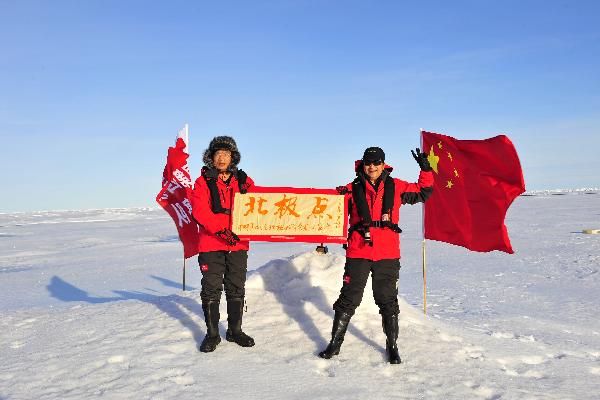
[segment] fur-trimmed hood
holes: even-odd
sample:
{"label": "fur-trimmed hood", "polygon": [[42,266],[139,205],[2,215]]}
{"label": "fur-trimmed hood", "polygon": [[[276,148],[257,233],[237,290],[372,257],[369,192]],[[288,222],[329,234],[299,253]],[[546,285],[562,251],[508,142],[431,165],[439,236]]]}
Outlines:
{"label": "fur-trimmed hood", "polygon": [[232,137],[228,136],[217,136],[212,139],[210,143],[208,148],[204,152],[203,157],[203,161],[206,166],[210,168],[214,168],[213,161],[213,157],[215,153],[219,150],[227,150],[231,152],[232,158],[231,164],[228,170],[235,171],[241,159],[241,155],[238,149],[237,145],[235,141]]}

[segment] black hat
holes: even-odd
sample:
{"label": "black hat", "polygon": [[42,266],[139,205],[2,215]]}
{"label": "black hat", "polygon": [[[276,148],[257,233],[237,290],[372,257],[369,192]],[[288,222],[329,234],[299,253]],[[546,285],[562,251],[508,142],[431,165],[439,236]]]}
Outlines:
{"label": "black hat", "polygon": [[217,136],[211,140],[208,148],[204,152],[203,157],[203,161],[205,165],[211,168],[214,168],[213,161],[214,154],[219,150],[227,150],[231,152],[232,161],[229,169],[236,169],[241,159],[241,155],[238,149],[235,141],[232,137],[226,136]]}
{"label": "black hat", "polygon": [[377,147],[370,147],[365,150],[365,151],[362,158],[363,161],[385,161],[385,154],[383,150],[381,148]]}

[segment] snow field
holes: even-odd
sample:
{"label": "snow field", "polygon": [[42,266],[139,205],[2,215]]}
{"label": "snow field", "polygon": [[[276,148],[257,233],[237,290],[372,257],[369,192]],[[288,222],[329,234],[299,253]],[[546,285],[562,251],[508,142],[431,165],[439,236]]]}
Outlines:
{"label": "snow field", "polygon": [[368,284],[362,303],[353,318],[340,355],[329,361],[316,357],[329,341],[333,311],[330,307],[338,295],[344,262],[342,250],[332,245],[328,255],[315,254],[313,245],[255,243],[251,249],[244,330],[256,339],[256,346],[247,350],[224,340],[226,325],[225,299],[221,302],[221,343],[214,353],[202,354],[196,348],[206,333],[199,297],[199,275],[194,259],[188,259],[188,291],[181,292],[180,244],[172,236],[173,226],[160,210],[98,210],[0,215],[0,399],[76,399],[89,398],[184,399],[201,398],[238,399],[367,399],[597,399],[600,392],[600,300],[596,294],[600,283],[600,244],[597,236],[580,234],[583,228],[600,222],[600,201],[595,195],[520,197],[509,212],[507,223],[516,254],[474,253],[450,245],[428,241],[428,316],[423,316],[419,229],[420,211],[416,206],[403,209],[400,337],[398,341],[403,365],[387,365],[381,321]]}

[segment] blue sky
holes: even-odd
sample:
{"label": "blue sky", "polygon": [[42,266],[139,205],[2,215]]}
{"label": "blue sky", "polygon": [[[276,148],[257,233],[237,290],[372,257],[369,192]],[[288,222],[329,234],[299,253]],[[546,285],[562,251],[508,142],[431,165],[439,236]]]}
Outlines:
{"label": "blue sky", "polygon": [[5,186],[0,202],[0,212],[111,207],[154,206],[168,147],[185,121],[190,124],[191,169],[195,179],[201,166],[202,153],[213,136],[227,134],[237,139],[242,155],[241,167],[260,185],[330,187],[348,182],[353,176],[353,163],[367,146],[382,146],[397,177],[415,181],[419,170],[409,151],[419,144],[419,128],[466,139],[480,139],[505,133],[512,139],[519,153],[528,189],[600,187],[600,37],[598,1],[432,1],[426,2],[384,1],[243,1],[237,2],[163,1],[0,1],[0,173]]}

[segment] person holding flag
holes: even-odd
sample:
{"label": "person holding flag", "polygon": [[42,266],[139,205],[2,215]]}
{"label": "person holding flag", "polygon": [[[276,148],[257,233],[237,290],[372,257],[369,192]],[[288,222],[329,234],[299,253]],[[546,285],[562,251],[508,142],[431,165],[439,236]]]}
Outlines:
{"label": "person holding flag", "polygon": [[333,306],[335,313],[332,330],[332,338],[326,349],[318,354],[322,358],[329,359],[333,356],[339,354],[350,319],[361,302],[365,286],[370,273],[372,274],[372,287],[374,299],[380,310],[388,357],[390,363],[398,365],[401,361],[397,348],[399,304],[397,299],[398,293],[397,286],[400,266],[399,209],[402,204],[413,204],[426,201],[432,193],[433,177],[427,156],[418,149],[411,153],[421,168],[418,183],[410,183],[390,176],[393,168],[385,163],[385,153],[380,147],[370,147],[365,150],[362,159],[355,162],[356,179],[347,185],[338,187],[338,192],[345,195],[349,203],[350,225],[346,250],[346,260],[342,286],[339,297]]}
{"label": "person holding flag", "polygon": [[200,177],[196,180],[192,194],[192,204],[193,216],[200,226],[198,246],[200,270],[202,274],[201,291],[202,306],[208,333],[198,349],[203,352],[213,352],[221,341],[218,326],[220,317],[219,306],[224,285],[227,302],[228,326],[225,339],[244,347],[254,347],[254,340],[242,331],[242,318],[244,307],[245,287],[249,241],[242,241],[231,229],[231,210],[235,193],[246,193],[253,185],[253,180],[237,167],[241,157],[235,140],[228,136],[218,136],[213,138],[203,155],[204,166]]}

